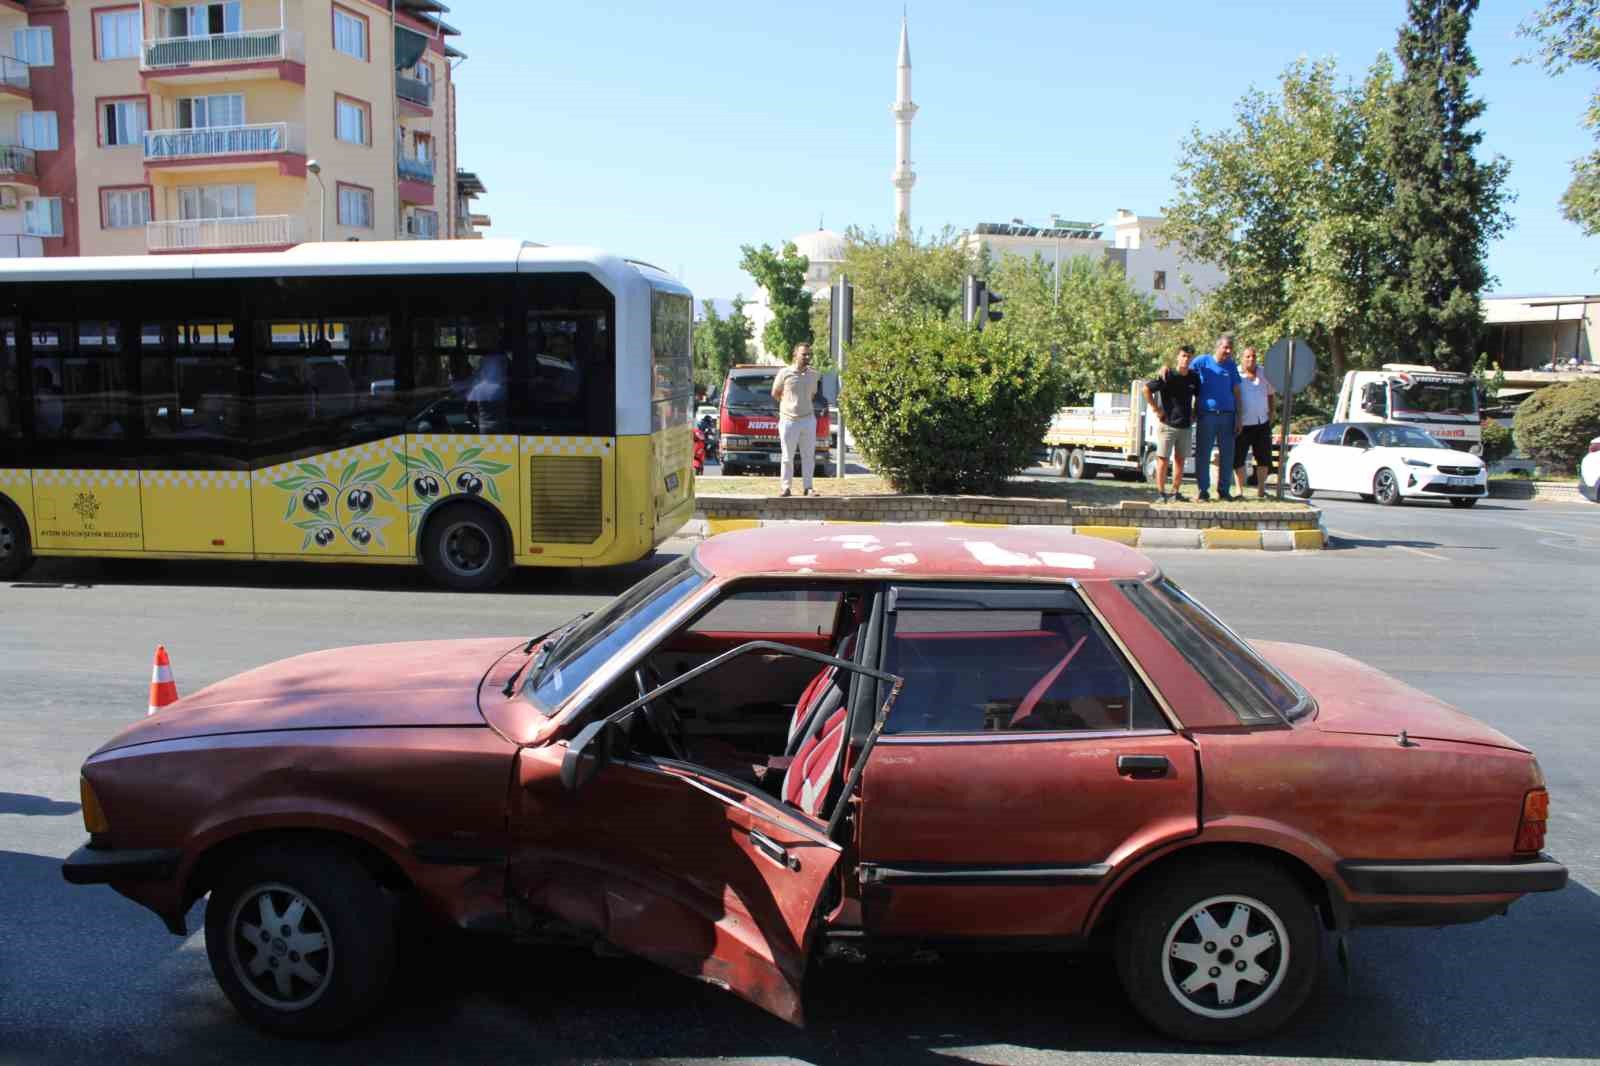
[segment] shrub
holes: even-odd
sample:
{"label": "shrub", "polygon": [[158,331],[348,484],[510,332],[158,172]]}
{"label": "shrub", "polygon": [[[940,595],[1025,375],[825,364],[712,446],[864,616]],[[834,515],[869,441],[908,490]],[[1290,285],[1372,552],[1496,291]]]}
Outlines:
{"label": "shrub", "polygon": [[975,330],[951,319],[893,317],[883,319],[851,345],[839,401],[846,422],[873,467],[900,491],[919,493],[977,493],[998,491],[1009,477],[1029,466],[1063,394],[1061,375],[1047,352],[1034,352],[1004,329]]}
{"label": "shrub", "polygon": [[1589,442],[1600,433],[1600,381],[1580,381],[1549,386],[1533,394],[1518,407],[1513,426],[1516,443],[1523,453],[1543,465],[1547,470],[1569,472],[1574,470],[1587,450]]}
{"label": "shrub", "polygon": [[1513,447],[1513,439],[1512,432],[1499,422],[1492,419],[1486,419],[1481,423],[1483,459],[1486,463],[1498,461],[1509,455]]}
{"label": "shrub", "polygon": [[1290,434],[1303,434],[1307,431],[1327,424],[1333,420],[1321,415],[1300,415],[1292,419],[1290,425]]}

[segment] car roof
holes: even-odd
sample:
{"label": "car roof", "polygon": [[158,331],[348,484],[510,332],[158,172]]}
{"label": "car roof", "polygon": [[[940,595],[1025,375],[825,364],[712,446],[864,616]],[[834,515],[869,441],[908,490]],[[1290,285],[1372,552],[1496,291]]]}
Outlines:
{"label": "car roof", "polygon": [[944,581],[1013,579],[1080,580],[1142,579],[1157,574],[1157,564],[1141,553],[1112,541],[1065,533],[1048,526],[967,527],[951,525],[831,524],[773,526],[728,533],[704,541],[694,552],[699,565],[720,579],[763,575],[881,577]]}

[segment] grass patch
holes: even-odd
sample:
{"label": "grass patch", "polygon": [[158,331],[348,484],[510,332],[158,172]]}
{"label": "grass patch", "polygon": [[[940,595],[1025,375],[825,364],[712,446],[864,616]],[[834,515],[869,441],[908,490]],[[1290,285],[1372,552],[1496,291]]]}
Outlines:
{"label": "grass patch", "polygon": [[[1141,482],[1122,482],[1107,478],[1082,481],[1031,478],[1025,476],[1011,479],[1003,495],[1008,498],[1064,500],[1077,505],[1115,507],[1124,501],[1146,502],[1158,510],[1191,510],[1233,506],[1246,510],[1305,510],[1308,504],[1287,498],[1280,504],[1271,486],[1267,500],[1256,499],[1253,494],[1234,504],[1202,503],[1195,500],[1195,489],[1186,484],[1187,503],[1160,503],[1154,487]],[[698,496],[777,496],[780,490],[776,476],[740,476],[736,477],[696,477],[695,490]],[[852,497],[897,495],[885,479],[875,475],[852,475],[842,480],[835,478],[816,478],[814,488],[821,497]]]}

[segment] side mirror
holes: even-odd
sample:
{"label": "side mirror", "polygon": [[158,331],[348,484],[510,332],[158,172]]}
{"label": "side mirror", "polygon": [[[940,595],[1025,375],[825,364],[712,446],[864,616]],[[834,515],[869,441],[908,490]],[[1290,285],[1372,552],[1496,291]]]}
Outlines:
{"label": "side mirror", "polygon": [[586,725],[570,743],[563,759],[560,775],[563,786],[570,791],[577,791],[594,779],[606,763],[613,758],[621,738],[621,727],[616,723],[603,719]]}
{"label": "side mirror", "polygon": [[826,404],[831,406],[836,402],[840,391],[839,375],[833,371],[820,375],[818,391]]}

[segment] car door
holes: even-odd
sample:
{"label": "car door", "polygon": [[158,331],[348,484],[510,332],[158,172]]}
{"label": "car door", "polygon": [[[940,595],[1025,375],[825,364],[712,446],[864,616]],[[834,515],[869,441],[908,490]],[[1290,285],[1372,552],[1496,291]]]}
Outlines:
{"label": "car door", "polygon": [[[845,784],[826,821],[779,802],[759,787],[703,766],[644,753],[631,736],[647,720],[631,711],[698,677],[693,670],[590,725],[572,739],[519,752],[518,783],[512,802],[510,892],[536,920],[566,923],[671,969],[716,984],[797,1025],[802,1021],[801,987],[820,908],[836,899],[841,846],[833,840],[854,781]],[[896,691],[898,678],[804,649],[789,649],[804,658],[885,680]],[[779,649],[773,642],[751,642],[698,668],[710,671],[729,658]]]}
{"label": "car door", "polygon": [[1149,848],[1198,832],[1198,754],[1191,741],[1177,733],[1143,681],[1074,589],[964,588],[904,586],[890,592],[881,667],[906,678],[874,755],[863,767],[859,840],[862,923],[871,936],[1016,938],[1078,936],[1095,901],[1123,862]]}
{"label": "car door", "polygon": [[1372,442],[1368,431],[1358,426],[1349,426],[1345,431],[1342,440],[1340,468],[1336,487],[1342,491],[1371,494],[1372,489],[1372,475],[1374,464],[1371,456]]}

